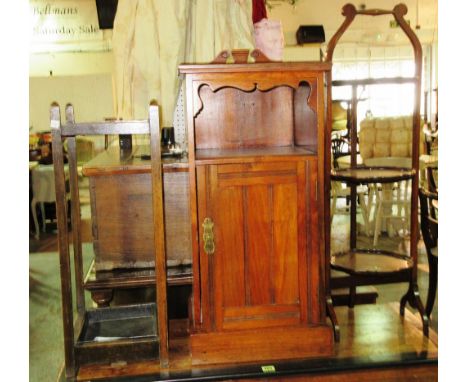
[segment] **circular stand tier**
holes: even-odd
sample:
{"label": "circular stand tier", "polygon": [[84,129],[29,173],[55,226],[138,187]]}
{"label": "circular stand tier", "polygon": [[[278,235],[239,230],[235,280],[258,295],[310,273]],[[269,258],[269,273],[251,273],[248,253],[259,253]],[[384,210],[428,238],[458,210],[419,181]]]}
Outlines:
{"label": "circular stand tier", "polygon": [[402,272],[407,272],[413,267],[413,262],[411,258],[405,255],[385,251],[375,250],[356,250],[348,252],[336,254],[331,256],[331,266],[335,269],[351,275],[367,275],[388,274]]}
{"label": "circular stand tier", "polygon": [[335,181],[342,181],[351,184],[384,183],[391,183],[404,180],[411,179],[416,173],[414,169],[390,167],[367,167],[363,166],[361,167],[335,169],[331,171],[331,179]]}

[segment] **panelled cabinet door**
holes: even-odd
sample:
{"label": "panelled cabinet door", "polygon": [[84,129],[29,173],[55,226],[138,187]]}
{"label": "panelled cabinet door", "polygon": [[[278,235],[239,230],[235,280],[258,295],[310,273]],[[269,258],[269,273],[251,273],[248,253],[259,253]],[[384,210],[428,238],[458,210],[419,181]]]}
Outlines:
{"label": "panelled cabinet door", "polygon": [[199,199],[199,228],[201,288],[203,325],[206,329],[218,331],[280,326],[299,325],[308,321],[311,301],[308,291],[311,275],[307,274],[312,244],[310,238],[310,211],[314,210],[315,190],[310,184],[315,184],[315,173],[309,170],[308,162],[303,159],[276,162],[210,165],[197,167]]}

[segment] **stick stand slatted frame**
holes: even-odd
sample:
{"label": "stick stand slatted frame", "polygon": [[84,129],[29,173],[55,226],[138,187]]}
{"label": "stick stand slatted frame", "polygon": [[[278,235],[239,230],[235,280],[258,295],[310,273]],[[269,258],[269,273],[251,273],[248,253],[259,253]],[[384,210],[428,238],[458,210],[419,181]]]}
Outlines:
{"label": "stick stand slatted frame", "polygon": [[[79,198],[76,152],[76,135],[137,134],[150,134],[152,188],[153,200],[152,204],[154,225],[156,292],[157,322],[156,329],[158,340],[158,348],[160,367],[168,367],[168,354],[166,272],[162,175],[160,143],[159,112],[156,102],[152,101],[149,107],[149,120],[87,123],[75,123],[72,105],[68,104],[66,108],[66,124],[61,126],[60,110],[57,102],[51,105],[50,115],[52,135],[52,146],[54,162],[58,239],[60,266],[63,328],[64,332],[65,376],[71,380],[75,379],[80,366],[77,342],[86,320],[86,311],[85,307],[82,250],[80,221]],[[67,217],[66,188],[64,166],[63,144],[66,139],[68,143],[68,150],[71,197],[71,219],[74,254],[77,318],[74,320],[71,269]]]}
{"label": "stick stand slatted frame", "polygon": [[[351,169],[356,168],[357,124],[357,86],[362,85],[404,83],[414,83],[414,101],[412,139],[412,165],[410,171],[410,175],[412,191],[411,195],[410,256],[405,269],[401,268],[380,275],[376,272],[363,272],[352,267],[338,268],[357,279],[361,279],[359,285],[368,285],[361,282],[365,279],[371,284],[385,283],[392,282],[392,273],[393,273],[393,282],[400,282],[407,278],[409,285],[408,291],[400,300],[400,314],[403,315],[407,301],[418,310],[422,320],[423,333],[427,336],[429,335],[429,320],[425,312],[419,293],[417,281],[417,270],[418,258],[417,245],[419,228],[418,221],[419,150],[420,126],[420,111],[422,64],[422,47],[416,35],[404,18],[408,10],[405,4],[398,4],[391,10],[371,9],[358,11],[353,4],[346,4],[342,9],[342,15],[346,17],[342,24],[328,44],[325,61],[332,64],[334,50],[339,40],[357,15],[375,16],[392,15],[410,41],[414,51],[415,73],[413,77],[405,78],[398,77],[394,78],[371,79],[342,81],[332,81],[330,72],[328,82],[335,86],[352,85],[351,115]],[[360,184],[373,183],[368,180],[356,179],[348,174],[331,172],[330,157],[328,157],[326,170],[332,173],[331,178],[336,180],[347,181],[351,188],[351,227],[350,254],[359,253],[359,257],[366,254],[374,255],[376,251],[360,251],[356,249],[356,186]],[[335,339],[339,341],[339,328],[331,301],[327,305],[329,315],[333,323],[335,331]],[[330,252],[330,230],[326,230],[326,245],[328,256]],[[355,286],[350,288],[351,295],[350,300],[355,294]],[[373,181],[384,183],[392,180],[381,179]],[[402,173],[402,177],[408,177],[408,172]],[[331,86],[327,91],[331,99]],[[330,140],[331,130],[325,139]],[[383,257],[388,255],[382,252]],[[332,260],[332,268],[335,268]],[[350,301],[350,307],[354,303]]]}

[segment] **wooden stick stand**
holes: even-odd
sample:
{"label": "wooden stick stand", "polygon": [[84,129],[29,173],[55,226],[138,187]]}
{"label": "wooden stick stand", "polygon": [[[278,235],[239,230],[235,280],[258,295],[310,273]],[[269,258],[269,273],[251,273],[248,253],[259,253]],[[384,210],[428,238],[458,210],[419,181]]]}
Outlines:
{"label": "wooden stick stand", "polygon": [[[166,267],[164,230],[159,120],[158,108],[155,103],[150,104],[148,121],[121,121],[101,123],[75,123],[72,105],[66,105],[66,125],[61,125],[59,106],[55,102],[51,108],[51,127],[52,131],[57,211],[60,264],[65,357],[65,372],[67,379],[74,380],[82,367],[92,364],[106,364],[150,359],[160,363],[161,367],[168,366],[168,341],[166,289]],[[154,252],[156,301],[153,303],[94,309],[86,309],[84,295],[84,285],[81,234],[80,207],[76,151],[76,135],[105,135],[107,134],[149,134],[151,150],[152,207],[155,230],[154,235]],[[77,315],[75,320],[73,306],[71,264],[70,260],[64,164],[63,143],[66,139],[68,143],[68,150],[71,196],[71,212],[76,294],[75,298]]]}

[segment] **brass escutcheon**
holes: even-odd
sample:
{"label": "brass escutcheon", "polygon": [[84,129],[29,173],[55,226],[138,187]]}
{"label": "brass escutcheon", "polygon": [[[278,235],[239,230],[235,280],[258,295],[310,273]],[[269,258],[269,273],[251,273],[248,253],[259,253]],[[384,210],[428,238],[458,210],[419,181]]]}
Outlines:
{"label": "brass escutcheon", "polygon": [[209,217],[205,218],[203,224],[202,223],[203,229],[203,233],[204,249],[205,253],[209,255],[214,254],[215,247],[214,243],[214,239],[213,228],[214,224],[212,220]]}

